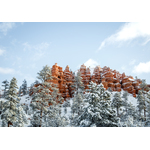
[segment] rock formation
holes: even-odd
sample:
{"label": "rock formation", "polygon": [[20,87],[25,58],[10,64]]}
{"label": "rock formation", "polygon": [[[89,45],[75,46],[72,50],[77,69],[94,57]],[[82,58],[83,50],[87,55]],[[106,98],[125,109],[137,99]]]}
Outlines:
{"label": "rock formation", "polygon": [[[106,66],[102,68],[100,66],[96,66],[93,70],[93,74],[92,71],[92,69],[88,68],[83,64],[78,71],[80,71],[82,79],[85,89],[88,89],[89,82],[93,81],[94,82],[98,84],[102,83],[103,84],[105,89],[110,89],[113,91],[119,91],[120,93],[121,89],[122,89],[129,92],[129,93],[133,94],[134,97],[136,97],[136,95],[140,89],[139,85],[140,85],[142,81],[139,79],[135,79],[131,76],[126,76],[125,73],[121,74],[118,71],[110,69],[110,68]],[[59,92],[65,100],[67,98],[73,97],[73,91],[74,91],[73,87],[75,75],[72,71],[69,70],[69,66],[67,65],[64,71],[63,71],[62,67],[58,66],[56,62],[55,65],[53,65],[51,69],[52,75],[53,78],[51,82],[56,85],[59,89]]]}
{"label": "rock formation", "polygon": [[102,83],[107,90],[109,88],[113,91],[119,91],[120,93],[121,89],[122,89],[129,92],[129,93],[133,94],[134,97],[136,97],[136,95],[140,89],[139,84],[140,86],[141,80],[139,79],[133,79],[133,77],[131,76],[126,76],[125,73],[121,74],[118,71],[110,69],[110,68],[106,66],[102,68],[100,66],[96,66],[94,69],[92,76],[88,67],[87,70],[85,64],[81,65],[80,70],[83,83],[84,83],[85,89],[88,89],[88,85],[90,81],[92,81],[98,84]]}

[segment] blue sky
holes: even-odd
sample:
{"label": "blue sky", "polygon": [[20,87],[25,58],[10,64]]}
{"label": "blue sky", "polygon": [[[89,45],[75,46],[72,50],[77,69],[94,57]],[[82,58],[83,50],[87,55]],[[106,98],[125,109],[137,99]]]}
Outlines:
{"label": "blue sky", "polygon": [[41,70],[43,66],[48,65],[51,67],[56,63],[64,69],[68,64],[72,71],[76,71],[83,62],[87,67],[89,66],[93,67],[99,64],[101,67],[108,66],[112,69],[116,69],[121,73],[125,72],[127,76],[128,75],[137,76],[141,79],[145,79],[150,85],[150,23],[142,23],[106,22],[74,22],[70,23],[66,22],[56,22],[58,23],[52,22],[36,22],[30,23],[26,22],[22,23],[2,22],[0,24],[0,86],[6,78],[9,82],[13,77],[17,77],[19,87],[23,83],[24,78],[27,80],[28,86],[36,80],[37,73]]}

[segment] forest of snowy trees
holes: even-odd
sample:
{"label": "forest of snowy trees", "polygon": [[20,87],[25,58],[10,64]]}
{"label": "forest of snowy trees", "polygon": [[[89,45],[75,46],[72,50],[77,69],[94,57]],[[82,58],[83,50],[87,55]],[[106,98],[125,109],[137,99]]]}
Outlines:
{"label": "forest of snowy trees", "polygon": [[148,88],[145,80],[142,80],[140,87],[141,89],[138,93],[136,98],[134,98],[134,103],[132,103],[130,99],[133,98],[128,92],[122,90],[121,92],[112,92],[110,89],[106,90],[101,82],[99,85],[91,81],[89,85],[89,89],[85,90],[83,85],[82,78],[79,71],[75,76],[74,89],[73,98],[68,99],[64,99],[59,92],[58,86],[53,86],[51,82],[49,82],[52,78],[51,70],[49,66],[45,66],[42,70],[38,72],[37,80],[28,88],[26,79],[18,89],[17,83],[17,79],[15,77],[9,82],[6,80],[2,82],[3,90],[0,100],[0,126],[3,127],[146,127],[150,126],[150,89]]}

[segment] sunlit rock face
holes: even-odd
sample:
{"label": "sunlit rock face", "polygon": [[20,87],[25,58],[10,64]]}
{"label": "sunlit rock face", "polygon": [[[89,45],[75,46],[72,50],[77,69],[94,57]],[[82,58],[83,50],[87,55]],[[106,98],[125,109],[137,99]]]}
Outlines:
{"label": "sunlit rock face", "polygon": [[139,85],[141,84],[141,80],[139,79],[135,79],[131,76],[126,76],[125,73],[121,74],[118,71],[110,69],[110,68],[106,66],[102,68],[100,66],[96,66],[93,70],[93,72],[91,75],[91,70],[88,68],[83,64],[78,71],[82,72],[81,73],[82,80],[84,84],[86,90],[87,88],[88,90],[88,85],[90,81],[92,81],[98,84],[102,83],[103,84],[105,89],[111,89],[112,91],[116,91],[120,92],[121,90],[122,89],[126,91],[128,91],[128,93],[131,93],[135,98],[136,96],[136,95],[140,89]]}
{"label": "sunlit rock face", "polygon": [[[131,76],[126,76],[125,73],[121,74],[118,71],[110,69],[110,68],[106,66],[102,68],[99,66],[94,67],[96,68],[88,68],[83,64],[77,72],[80,72],[81,74],[83,85],[84,83],[85,90],[88,89],[88,86],[91,81],[92,81],[98,84],[102,83],[103,84],[105,89],[107,90],[108,88],[112,90],[112,91],[116,91],[120,92],[121,90],[122,89],[129,92],[130,93],[135,97],[136,97],[136,95],[140,89],[140,85],[142,81],[139,79],[135,79]],[[73,97],[73,92],[74,90],[72,85],[74,84],[75,74],[71,71],[70,70],[68,64],[66,67],[64,71],[63,72],[63,68],[57,65],[57,63],[54,64],[51,69],[53,79],[50,81],[54,84],[59,88],[59,92],[62,96],[64,99]]]}
{"label": "sunlit rock face", "polygon": [[52,78],[52,83],[56,85],[57,85],[58,89],[59,87],[59,92],[61,93],[62,97],[66,99],[67,98],[68,98],[72,97],[73,91],[72,93],[73,89],[71,86],[73,84],[74,80],[74,73],[73,75],[72,71],[69,70],[69,66],[67,65],[64,71],[63,71],[62,67],[58,66],[56,62],[55,65],[53,65],[51,70],[53,79]]}

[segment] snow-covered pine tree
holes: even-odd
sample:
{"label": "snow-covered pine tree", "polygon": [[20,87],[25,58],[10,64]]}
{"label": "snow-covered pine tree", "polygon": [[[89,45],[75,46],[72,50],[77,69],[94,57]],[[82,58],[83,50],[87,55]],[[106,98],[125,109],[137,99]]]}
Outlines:
{"label": "snow-covered pine tree", "polygon": [[74,74],[75,78],[74,76],[74,84],[72,86],[74,90],[73,93],[74,91],[73,105],[72,103],[71,109],[72,117],[70,117],[70,120],[72,125],[74,124],[77,117],[81,114],[83,105],[85,104],[83,104],[84,92],[84,85],[82,81],[81,73],[79,70],[75,76],[75,72]]}
{"label": "snow-covered pine tree", "polygon": [[67,108],[68,107],[64,106],[64,111],[65,115],[67,112]]}
{"label": "snow-covered pine tree", "polygon": [[[144,113],[144,119],[146,122],[146,111],[147,97],[147,92],[149,89],[147,85],[146,80],[143,79],[141,84],[140,85],[141,90],[139,91],[141,91],[141,95],[143,95],[143,100],[141,108],[142,106]],[[142,100],[142,99],[141,98],[141,100]]]}
{"label": "snow-covered pine tree", "polygon": [[84,104],[83,102],[83,98],[80,93],[79,93],[75,95],[73,99],[73,103],[71,107],[72,113],[74,114],[75,113],[79,115],[83,112],[83,108]]}
{"label": "snow-covered pine tree", "polygon": [[7,98],[8,91],[9,87],[9,82],[6,80],[2,82],[4,84],[1,86],[4,86],[4,89],[3,98]]}
{"label": "snow-covered pine tree", "polygon": [[141,84],[140,85],[141,90],[142,92],[145,91],[149,90],[148,86],[147,85],[146,80],[143,79]]}
{"label": "snow-covered pine tree", "polygon": [[60,113],[60,109],[59,105],[63,100],[63,99],[59,93],[58,95],[58,90],[55,86],[54,88],[52,84],[50,81],[52,80],[51,69],[46,65],[38,74],[38,79],[42,81],[36,86],[36,85],[33,87],[32,102],[30,105],[32,108],[34,112],[31,122],[32,125],[38,127],[47,126],[48,123],[47,123],[51,118],[52,116],[55,117],[55,115]]}
{"label": "snow-covered pine tree", "polygon": [[0,115],[1,115],[3,108],[4,101],[0,101]]}
{"label": "snow-covered pine tree", "polygon": [[134,105],[130,102],[129,101],[127,108],[127,116],[133,116],[134,121],[135,119],[139,119],[137,118],[138,116],[135,106],[132,106]]}
{"label": "snow-covered pine tree", "polygon": [[136,125],[134,125],[133,117],[131,116],[127,116],[126,120],[125,121],[122,126],[123,127],[136,127]]}
{"label": "snow-covered pine tree", "polygon": [[37,80],[35,80],[35,82],[30,85],[29,91],[29,95],[30,97],[33,93],[33,88],[35,85],[39,85],[41,83]]}
{"label": "snow-covered pine tree", "polygon": [[72,126],[76,124],[76,120],[83,112],[83,108],[85,104],[83,100],[83,98],[79,92],[77,95],[76,93],[73,99],[73,102],[71,108],[71,112],[70,121]]}
{"label": "snow-covered pine tree", "polygon": [[[139,90],[136,98],[137,98],[137,107],[139,111],[139,115],[142,120],[143,120],[142,117],[143,119],[141,112],[142,114],[142,110],[144,110],[146,110],[145,105],[145,99],[141,90]],[[144,111],[144,113],[146,116],[146,112]],[[144,117],[145,119],[145,115]]]}
{"label": "snow-covered pine tree", "polygon": [[27,93],[27,82],[28,81],[24,80],[22,86],[21,85],[21,90],[23,93],[23,95],[26,95]]}
{"label": "snow-covered pine tree", "polygon": [[48,81],[52,80],[51,70],[49,66],[46,65],[39,73],[38,71],[38,75],[37,77],[41,82],[40,84],[33,86],[33,88],[32,101],[30,105],[34,112],[33,116],[32,117],[31,124],[36,127],[42,127],[43,125],[44,119],[43,119],[45,115],[49,112],[48,109],[49,105],[55,103],[52,98],[51,93],[52,93],[50,89],[52,88],[51,83]]}
{"label": "snow-covered pine tree", "polygon": [[109,87],[107,90],[111,93],[112,93],[112,89]]}
{"label": "snow-covered pine tree", "polygon": [[73,85],[72,84],[72,88],[74,89],[74,95],[80,93],[83,97],[84,87],[84,83],[83,85],[81,74],[79,70],[77,73],[77,74],[76,76],[74,72],[75,79],[73,80],[75,81]]}
{"label": "snow-covered pine tree", "polygon": [[26,114],[28,114],[29,107],[28,104],[22,104],[22,107]]}
{"label": "snow-covered pine tree", "polygon": [[117,112],[117,116],[119,117],[119,110],[120,108],[123,104],[121,97],[121,96],[120,92],[116,92],[114,95],[114,97],[113,97],[111,106],[115,108],[116,108]]}
{"label": "snow-covered pine tree", "polygon": [[128,99],[129,93],[126,91],[124,91],[123,94],[122,99],[123,97],[123,101],[122,102],[124,103],[122,103],[125,108],[125,109],[127,113],[128,107]]}
{"label": "snow-covered pine tree", "polygon": [[130,102],[127,102],[127,106],[126,104],[127,109],[123,110],[123,111],[120,115],[120,121],[122,122],[126,122],[127,121],[129,116],[133,119],[134,122],[133,123],[137,121],[138,121],[139,115],[138,117],[137,111],[135,107],[136,106],[132,106],[134,105]]}
{"label": "snow-covered pine tree", "polygon": [[83,111],[83,113],[79,116],[76,122],[76,126],[87,127],[96,127],[94,126],[99,127],[117,127],[118,125],[118,119],[119,119],[116,115],[116,114],[115,110],[111,108],[110,101],[110,96],[111,96],[109,92],[107,91],[105,91],[103,84],[97,85],[96,83],[90,82],[89,87],[89,93],[86,93],[85,96],[85,102],[88,103],[84,106]]}
{"label": "snow-covered pine tree", "polygon": [[17,120],[14,124],[14,127],[24,127],[24,124],[27,124],[28,122],[25,114],[23,108],[20,104],[20,102],[17,107]]}
{"label": "snow-covered pine tree", "polygon": [[147,93],[147,118],[145,124],[145,126],[150,127],[150,91],[148,92]]}
{"label": "snow-covered pine tree", "polygon": [[[17,86],[17,82],[16,78],[13,78],[10,83],[10,85],[8,91],[7,101],[5,103],[4,101],[2,113],[1,117],[3,126],[7,126],[9,127],[10,125],[15,126],[15,124],[18,120],[19,122],[20,117],[19,119],[18,116],[19,112],[23,114],[23,113],[20,106],[18,107],[19,101],[18,101],[19,99],[17,95],[17,91],[18,87]],[[23,120],[22,123],[22,127],[24,123],[24,122]],[[18,108],[20,110],[18,111]]]}
{"label": "snow-covered pine tree", "polygon": [[147,94],[146,99],[146,108],[147,116],[145,124],[146,127],[150,127],[150,91],[149,91],[145,94]]}
{"label": "snow-covered pine tree", "polygon": [[45,124],[46,127],[62,127],[68,125],[68,120],[65,116],[61,116],[60,111],[61,107],[59,106],[62,104],[59,104],[55,105],[51,105],[49,109],[50,113],[49,114],[45,119],[46,119]]}
{"label": "snow-covered pine tree", "polygon": [[[62,104],[64,100],[59,92],[59,89],[55,86],[54,88],[53,86],[52,99],[54,99],[57,103],[52,104],[54,105],[50,105],[49,110],[51,112],[48,116],[47,118],[47,122],[46,126],[55,127],[61,127],[67,125],[68,125],[68,119],[64,116],[61,115],[61,110]],[[68,104],[67,101],[66,104]]]}

